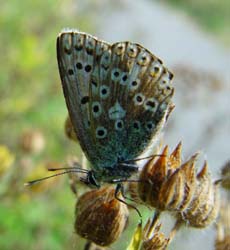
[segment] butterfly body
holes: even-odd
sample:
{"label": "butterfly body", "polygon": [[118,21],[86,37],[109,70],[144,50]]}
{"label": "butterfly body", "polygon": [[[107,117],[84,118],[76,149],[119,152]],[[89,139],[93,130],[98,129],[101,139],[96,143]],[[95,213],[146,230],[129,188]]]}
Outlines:
{"label": "butterfly body", "polygon": [[114,182],[117,180],[126,180],[134,173],[138,171],[138,167],[135,162],[135,159],[145,152],[155,139],[163,126],[172,106],[173,87],[171,85],[172,73],[165,68],[160,60],[141,45],[129,42],[120,42],[112,44],[102,41],[88,34],[74,30],[67,30],[60,33],[57,39],[57,55],[60,75],[62,82],[63,90],[70,118],[79,142],[86,156],[91,164],[92,172],[95,179],[98,183],[105,182]]}

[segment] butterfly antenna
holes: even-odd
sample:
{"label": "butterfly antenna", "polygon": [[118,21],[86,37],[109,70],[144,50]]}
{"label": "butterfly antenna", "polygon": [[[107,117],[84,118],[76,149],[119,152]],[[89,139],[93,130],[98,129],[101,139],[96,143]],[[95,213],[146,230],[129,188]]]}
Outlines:
{"label": "butterfly antenna", "polygon": [[61,168],[48,168],[48,171],[54,171],[65,170],[69,171],[67,170],[75,170],[75,172],[79,171],[81,173],[88,173],[88,170],[82,168],[74,167],[63,167]]}
{"label": "butterfly antenna", "polygon": [[66,169],[69,169],[63,172],[52,175],[45,177],[41,178],[31,181],[25,183],[24,185],[26,186],[30,186],[38,183],[51,178],[66,174],[71,173],[89,173],[85,171],[87,170],[82,171],[84,170],[83,169],[69,168],[60,168],[53,171],[59,170]]}

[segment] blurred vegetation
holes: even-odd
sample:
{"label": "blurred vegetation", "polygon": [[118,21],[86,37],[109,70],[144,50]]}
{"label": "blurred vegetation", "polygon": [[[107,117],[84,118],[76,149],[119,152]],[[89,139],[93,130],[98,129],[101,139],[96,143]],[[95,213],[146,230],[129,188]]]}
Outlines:
{"label": "blurred vegetation", "polygon": [[186,12],[201,26],[208,31],[213,33],[216,35],[217,39],[222,41],[225,45],[229,46],[230,42],[230,31],[229,27],[230,19],[230,1],[228,0],[186,0],[188,1],[180,0],[166,0],[166,2],[178,9],[182,10]]}
{"label": "blurred vegetation", "polygon": [[[79,154],[80,150],[79,146],[67,139],[64,134],[64,121],[67,113],[64,99],[62,92],[56,60],[55,44],[57,35],[63,27],[74,27],[91,33],[95,29],[94,7],[84,12],[84,0],[80,9],[76,1],[66,0],[49,0],[45,1],[35,0],[13,0],[1,2],[0,15],[0,48],[1,52],[0,63],[0,186],[0,249],[8,250],[34,249],[56,250],[67,249],[81,249],[73,236],[74,198],[70,191],[66,178],[60,178],[36,189],[24,188],[23,182],[46,175],[46,167],[51,165],[55,167],[63,166],[67,155]],[[183,1],[173,0],[167,2],[178,4],[192,13],[197,13],[197,18],[201,20],[210,28],[218,32],[224,21],[228,20],[226,14],[229,4],[227,0],[224,4],[203,5],[198,1],[191,1],[190,7],[184,6]],[[206,7],[210,9],[205,16],[201,13]]]}
{"label": "blurred vegetation", "polygon": [[[63,27],[74,27],[91,32],[93,27],[88,16],[90,12],[81,14],[75,2],[69,0],[61,1],[51,0],[43,1],[37,0],[33,1],[27,0],[20,1],[14,0],[1,2],[0,15],[0,41],[1,45],[0,70],[0,176],[0,198],[1,202],[0,209],[0,249],[48,249],[72,249],[76,243],[71,238],[73,234],[73,211],[75,200],[64,178],[53,183],[53,187],[46,187],[41,190],[32,190],[23,187],[24,182],[30,179],[35,169],[41,167],[43,176],[47,176],[46,165],[53,161],[56,168],[55,162],[64,163],[67,155],[79,153],[79,147],[65,138],[63,126],[67,111],[62,93],[56,59],[56,50],[55,45],[57,35]],[[42,139],[32,137],[25,139],[23,134],[39,129]],[[32,142],[26,142],[27,147],[22,147],[22,140],[36,140]],[[9,170],[4,174],[5,169]],[[40,142],[40,146],[35,145]]]}

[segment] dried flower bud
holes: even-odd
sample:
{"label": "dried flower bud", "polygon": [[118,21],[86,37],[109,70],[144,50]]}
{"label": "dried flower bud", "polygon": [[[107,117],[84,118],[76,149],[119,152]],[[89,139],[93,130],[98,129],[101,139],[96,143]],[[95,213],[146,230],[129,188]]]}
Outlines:
{"label": "dried flower bud", "polygon": [[159,195],[159,203],[164,210],[177,210],[182,211],[186,209],[189,205],[193,196],[196,187],[195,164],[198,154],[195,154],[186,162],[171,175],[162,185]]}
{"label": "dried flower bud", "polygon": [[20,139],[20,143],[21,147],[25,152],[30,153],[39,153],[44,149],[45,145],[45,139],[41,131],[35,130],[30,130],[32,131],[27,131],[24,133],[23,134]]}
{"label": "dried flower bud", "polygon": [[167,166],[168,168],[167,163],[168,147],[166,146],[162,152],[164,156],[160,156],[156,161],[154,157],[153,157],[145,164],[141,172],[140,177],[140,181],[138,184],[138,191],[140,199],[148,205],[158,208],[159,207],[158,198],[159,193],[163,182],[164,182],[167,177],[167,170],[168,172]]}
{"label": "dried flower bud", "polygon": [[227,196],[223,198],[221,203],[220,214],[217,224],[217,234],[215,242],[215,250],[229,250],[230,248],[230,198],[228,193]]}
{"label": "dried flower bud", "polygon": [[209,173],[208,172],[208,167],[206,161],[200,173],[197,176],[197,186],[191,202],[188,209],[182,213],[182,219],[189,222],[188,224],[191,226],[201,228],[205,227],[211,224],[216,218],[218,214],[219,208],[219,202],[218,185],[213,184]]}
{"label": "dried flower bud", "polygon": [[65,133],[68,138],[75,141],[75,142],[79,142],[78,141],[76,134],[74,130],[74,128],[71,121],[69,115],[66,119],[65,124]]}
{"label": "dried flower bud", "polygon": [[152,224],[150,220],[148,220],[145,226],[144,231],[144,236],[142,245],[141,250],[164,250],[167,248],[169,241],[169,239],[165,237],[165,236],[163,233],[159,232],[161,227],[161,225],[160,224],[156,225],[157,224]]}
{"label": "dried flower bud", "polygon": [[76,233],[90,241],[91,241],[98,245],[102,246],[106,246],[111,244],[119,238],[125,228],[127,222],[128,216],[128,209],[126,205],[118,201],[115,197],[115,192],[114,188],[110,186],[107,186],[98,190],[93,190],[86,193],[81,196],[78,201],[76,205],[76,213],[75,227]]}
{"label": "dried flower bud", "polygon": [[189,205],[195,191],[196,185],[195,166],[195,162],[197,158],[198,154],[196,154],[190,158],[187,162],[181,165],[181,143],[179,143],[173,152],[168,156],[168,145],[163,149],[162,154],[156,161],[154,157],[148,161],[143,168],[140,175],[140,181],[138,184],[138,190],[140,199],[148,205],[156,208],[161,210],[178,211],[182,211],[186,209]]}

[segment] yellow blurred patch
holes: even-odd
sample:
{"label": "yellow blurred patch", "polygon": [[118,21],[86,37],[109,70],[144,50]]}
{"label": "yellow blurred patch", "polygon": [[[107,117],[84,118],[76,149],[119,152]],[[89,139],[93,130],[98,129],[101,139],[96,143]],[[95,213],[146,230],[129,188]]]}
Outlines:
{"label": "yellow blurred patch", "polygon": [[[36,193],[44,192],[44,191],[48,190],[53,186],[59,182],[60,178],[61,177],[54,177],[47,180],[44,180],[28,186],[28,189],[33,192]],[[47,169],[47,167],[44,163],[36,166],[32,172],[27,177],[27,181],[31,181],[36,180],[52,175],[51,173],[50,175]]]}
{"label": "yellow blurred patch", "polygon": [[138,250],[140,247],[142,240],[142,236],[143,232],[142,227],[142,223],[139,223],[133,235],[130,243],[128,247],[127,246],[127,250]]}
{"label": "yellow blurred patch", "polygon": [[9,150],[6,146],[2,145],[0,145],[0,176],[1,176],[8,170],[10,166],[14,163],[15,157]]}

